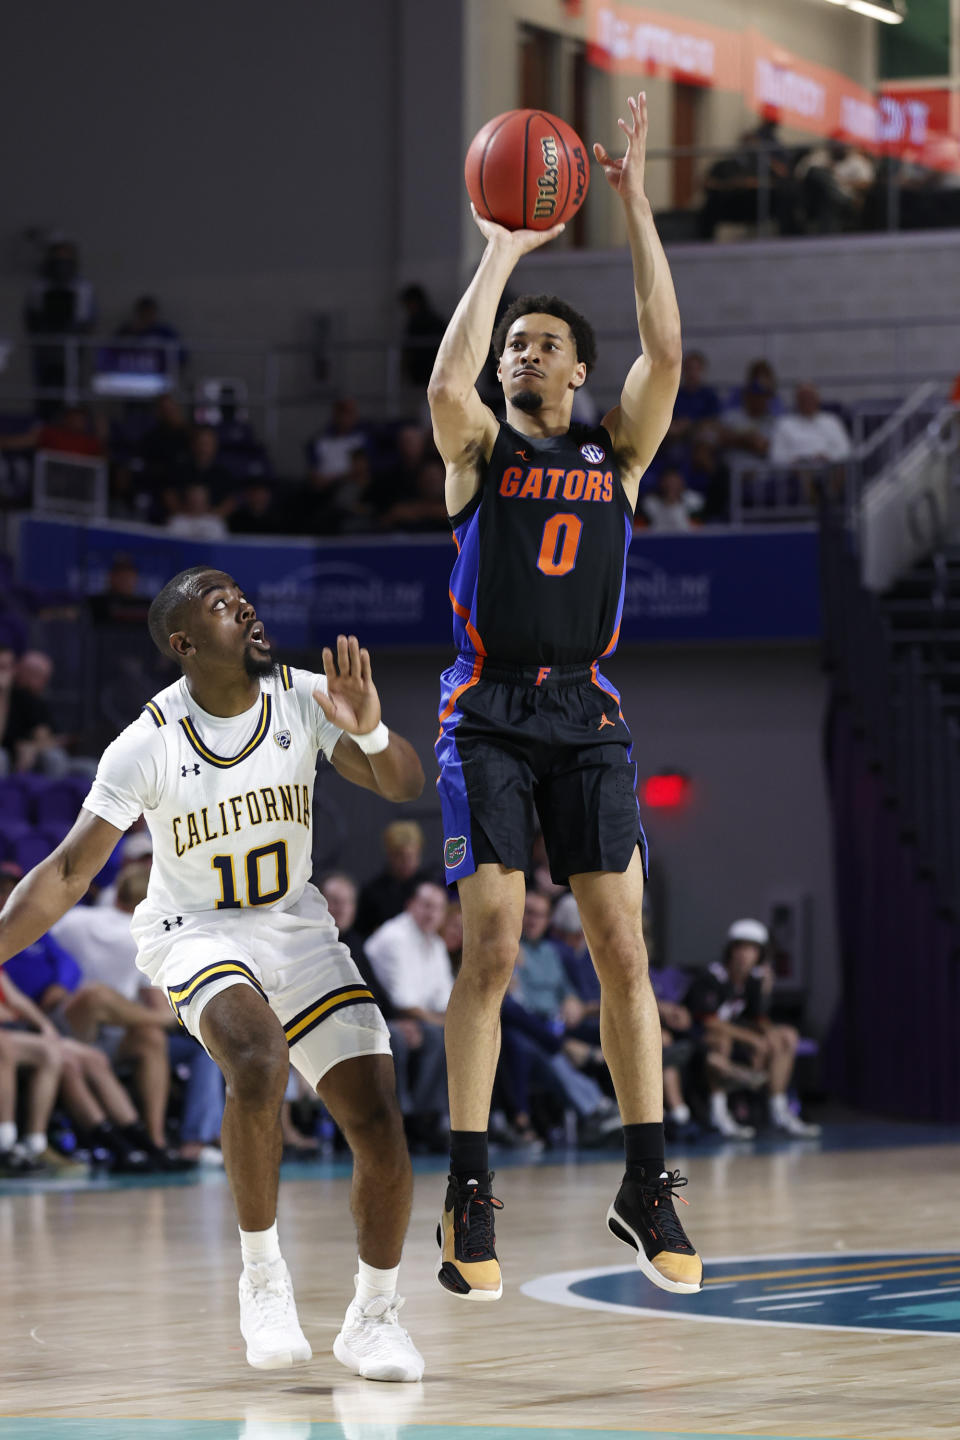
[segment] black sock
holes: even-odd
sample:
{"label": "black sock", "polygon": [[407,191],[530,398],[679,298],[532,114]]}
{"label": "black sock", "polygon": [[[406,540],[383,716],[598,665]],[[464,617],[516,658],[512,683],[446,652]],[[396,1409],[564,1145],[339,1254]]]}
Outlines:
{"label": "black sock", "polygon": [[466,1181],[472,1179],[485,1184],[489,1169],[488,1140],[487,1131],[464,1131],[450,1130],[451,1173],[460,1180]]}
{"label": "black sock", "polygon": [[665,1169],[664,1153],[665,1149],[663,1122],[654,1123],[628,1124],[623,1126],[627,1178],[636,1181],[655,1181]]}

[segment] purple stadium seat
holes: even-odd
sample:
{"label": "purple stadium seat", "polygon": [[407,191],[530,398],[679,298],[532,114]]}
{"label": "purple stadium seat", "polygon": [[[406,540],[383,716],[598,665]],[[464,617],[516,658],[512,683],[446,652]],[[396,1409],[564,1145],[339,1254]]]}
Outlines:
{"label": "purple stadium seat", "polygon": [[52,846],[46,836],[34,831],[24,835],[16,844],[14,858],[25,873],[33,868],[51,852]]}
{"label": "purple stadium seat", "polygon": [[0,779],[0,827],[6,829],[9,822],[25,821],[29,819],[31,806],[27,792],[11,778]]}
{"label": "purple stadium seat", "polygon": [[8,820],[4,817],[0,822],[0,860],[17,861],[17,847],[21,839],[34,833],[33,828],[27,819],[14,819]]}
{"label": "purple stadium seat", "polygon": [[72,826],[72,820],[65,821],[49,821],[38,826],[37,833],[44,837],[52,850],[61,842]]}
{"label": "purple stadium seat", "polygon": [[36,824],[47,826],[63,826],[63,834],[70,827],[77,816],[80,806],[80,798],[77,793],[77,788],[71,781],[65,780],[52,781],[36,798],[34,813]]}

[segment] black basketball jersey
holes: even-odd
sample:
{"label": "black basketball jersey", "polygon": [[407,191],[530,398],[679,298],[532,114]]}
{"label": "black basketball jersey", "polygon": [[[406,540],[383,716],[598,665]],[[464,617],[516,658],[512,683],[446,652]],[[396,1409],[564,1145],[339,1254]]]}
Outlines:
{"label": "black basketball jersey", "polygon": [[451,522],[458,551],[450,586],[455,639],[461,651],[515,665],[590,665],[616,648],[623,605],[626,555],[634,523],[607,430],[574,423],[564,435],[534,441],[503,422],[477,494]]}

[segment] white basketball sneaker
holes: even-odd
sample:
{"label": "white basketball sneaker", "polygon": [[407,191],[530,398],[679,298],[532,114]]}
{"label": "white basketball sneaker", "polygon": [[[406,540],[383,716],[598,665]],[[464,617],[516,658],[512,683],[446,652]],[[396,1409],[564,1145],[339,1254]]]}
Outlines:
{"label": "white basketball sneaker", "polygon": [[407,1332],[399,1325],[398,1313],[404,1302],[402,1298],[378,1296],[363,1302],[356,1298],[349,1305],[341,1330],[334,1342],[333,1351],[336,1359],[348,1369],[366,1379],[394,1382],[415,1382],[420,1380],[424,1371],[424,1361]]}
{"label": "white basketball sneaker", "polygon": [[305,1363],[312,1358],[312,1348],[300,1328],[289,1270],[282,1258],[275,1261],[245,1267],[239,1282],[240,1320],[241,1333],[247,1344],[246,1359],[252,1367],[265,1369],[283,1368]]}

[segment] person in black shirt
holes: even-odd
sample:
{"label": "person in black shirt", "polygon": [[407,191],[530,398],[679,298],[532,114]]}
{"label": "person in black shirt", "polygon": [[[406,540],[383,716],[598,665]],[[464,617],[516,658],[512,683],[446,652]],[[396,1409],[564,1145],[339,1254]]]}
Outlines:
{"label": "person in black shirt", "polygon": [[415,821],[394,821],[384,829],[382,840],[386,861],[385,868],[362,887],[357,911],[356,928],[365,939],[387,921],[402,912],[421,882],[434,879],[433,875],[422,863],[424,844],[423,832]]}
{"label": "person in black shirt", "polygon": [[773,979],[767,955],[768,931],[761,922],[745,918],[730,926],[722,958],[696,976],[684,1000],[696,1023],[701,1026],[708,1053],[708,1068],[711,1078],[711,1123],[727,1138],[751,1139],[755,1133],[752,1127],[738,1124],[729,1111],[726,1092],[730,1088],[769,1088],[769,1121],[777,1131],[794,1138],[817,1138],[821,1127],[808,1124],[790,1110],[787,1095],[794,1067],[798,1035],[793,1027],[774,1023],[768,1015]]}

